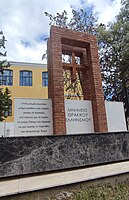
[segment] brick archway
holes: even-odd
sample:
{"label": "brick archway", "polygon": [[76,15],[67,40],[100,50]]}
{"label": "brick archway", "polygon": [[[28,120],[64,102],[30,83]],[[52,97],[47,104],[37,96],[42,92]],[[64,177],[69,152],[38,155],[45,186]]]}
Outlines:
{"label": "brick archway", "polygon": [[48,72],[49,78],[48,97],[52,99],[53,113],[53,130],[54,134],[66,134],[66,121],[65,117],[64,96],[64,81],[63,76],[62,53],[65,52],[74,52],[82,54],[82,62],[85,69],[82,74],[82,85],[84,97],[85,100],[92,100],[93,115],[94,125],[95,132],[107,132],[107,124],[105,108],[103,93],[102,88],[102,82],[100,70],[99,65],[98,51],[96,37],[92,35],[86,33],[82,33],[75,31],[63,28],[52,26],[50,32],[50,37],[48,41]]}

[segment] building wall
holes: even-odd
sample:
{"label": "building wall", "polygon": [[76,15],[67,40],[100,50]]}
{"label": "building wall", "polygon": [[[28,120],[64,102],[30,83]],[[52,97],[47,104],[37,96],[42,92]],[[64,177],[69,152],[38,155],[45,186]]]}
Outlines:
{"label": "building wall", "polygon": [[[15,62],[10,62],[11,64],[10,70],[13,70],[13,85],[11,86],[0,86],[1,88],[5,88],[8,87],[11,92],[12,98],[12,116],[8,116],[6,120],[6,122],[13,122],[14,120],[14,99],[17,98],[41,98],[45,99],[48,98],[48,87],[46,87],[42,86],[42,72],[47,71],[47,66],[44,64],[29,63]],[[20,70],[27,70],[32,71],[32,86],[20,86]]]}

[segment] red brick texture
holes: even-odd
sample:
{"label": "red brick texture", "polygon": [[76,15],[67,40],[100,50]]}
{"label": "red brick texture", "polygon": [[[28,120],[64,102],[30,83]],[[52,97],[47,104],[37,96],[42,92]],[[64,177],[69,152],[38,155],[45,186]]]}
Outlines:
{"label": "red brick texture", "polygon": [[62,57],[63,47],[67,45],[67,49],[77,49],[78,52],[81,48],[83,52],[86,52],[87,58],[87,64],[86,69],[83,73],[82,78],[82,84],[84,96],[84,100],[91,100],[92,102],[93,115],[94,125],[95,132],[107,132],[107,124],[105,108],[103,93],[102,88],[102,82],[100,70],[99,65],[98,51],[96,37],[92,35],[86,33],[82,33],[75,31],[63,28],[52,26],[50,32],[50,37],[48,41],[48,75],[49,79],[48,96],[52,99],[53,113],[53,130],[54,134],[60,135],[62,134],[66,134],[66,121],[65,117],[64,94],[64,82],[63,78]]}

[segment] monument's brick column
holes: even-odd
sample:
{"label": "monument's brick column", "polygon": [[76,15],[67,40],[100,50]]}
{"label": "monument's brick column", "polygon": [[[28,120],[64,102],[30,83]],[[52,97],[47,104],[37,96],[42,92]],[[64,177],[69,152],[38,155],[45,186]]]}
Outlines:
{"label": "monument's brick column", "polygon": [[71,30],[52,26],[51,29],[50,38],[48,44],[48,73],[50,74],[49,79],[49,98],[52,98],[53,104],[53,116],[54,130],[54,134],[66,134],[65,108],[64,107],[64,83],[63,79],[62,58],[62,51],[63,45],[67,45],[69,49],[71,46],[75,48],[81,48],[86,51],[87,57],[87,61],[88,65],[83,73],[82,78],[82,86],[84,95],[84,99],[93,101],[92,102],[94,125],[95,132],[107,132],[107,124],[105,106],[102,88],[102,82],[100,70],[99,65],[98,51],[96,37],[92,35]]}
{"label": "monument's brick column", "polygon": [[98,50],[97,46],[97,42],[95,36],[92,36],[91,34],[90,45],[91,46],[87,47],[87,58],[89,62],[89,66],[90,66],[83,75],[83,85],[84,91],[83,89],[84,95],[84,99],[93,101],[92,102],[92,105],[94,122],[94,126],[95,132],[106,132],[107,130],[107,122],[105,108],[104,97],[102,87],[102,81],[101,74],[99,66]]}
{"label": "monument's brick column", "polygon": [[90,47],[91,52],[91,56],[92,66],[90,67],[89,74],[89,79],[91,80],[91,84],[89,86],[89,91],[91,91],[91,97],[93,108],[94,123],[95,131],[102,132],[108,131],[107,130],[107,123],[105,107],[104,97],[102,87],[102,81],[99,64],[98,51],[96,38],[93,39],[95,40],[91,40]]}
{"label": "monument's brick column", "polygon": [[64,81],[63,77],[62,60],[62,59],[61,38],[57,31],[51,30],[50,34],[50,38],[48,42],[48,70],[49,82],[48,97],[52,99],[53,115],[53,133],[56,134],[60,135],[61,134],[66,134],[66,121],[65,117],[64,98]]}

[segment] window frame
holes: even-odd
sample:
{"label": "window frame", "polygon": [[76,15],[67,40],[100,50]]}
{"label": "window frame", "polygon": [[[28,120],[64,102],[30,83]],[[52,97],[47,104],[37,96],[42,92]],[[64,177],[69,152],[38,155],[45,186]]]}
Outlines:
{"label": "window frame", "polygon": [[[30,70],[20,70],[20,77],[19,82],[19,86],[29,86],[29,87],[33,86],[33,72]],[[24,73],[29,73],[29,75],[24,75]]]}
{"label": "window frame", "polygon": [[47,71],[43,71],[42,74],[42,87],[48,87],[48,72]]}
{"label": "window frame", "polygon": [[[13,86],[13,70],[11,69],[4,69],[2,74],[2,72],[0,72],[0,86]],[[9,72],[9,74],[8,75],[3,73],[6,73],[4,72]]]}

